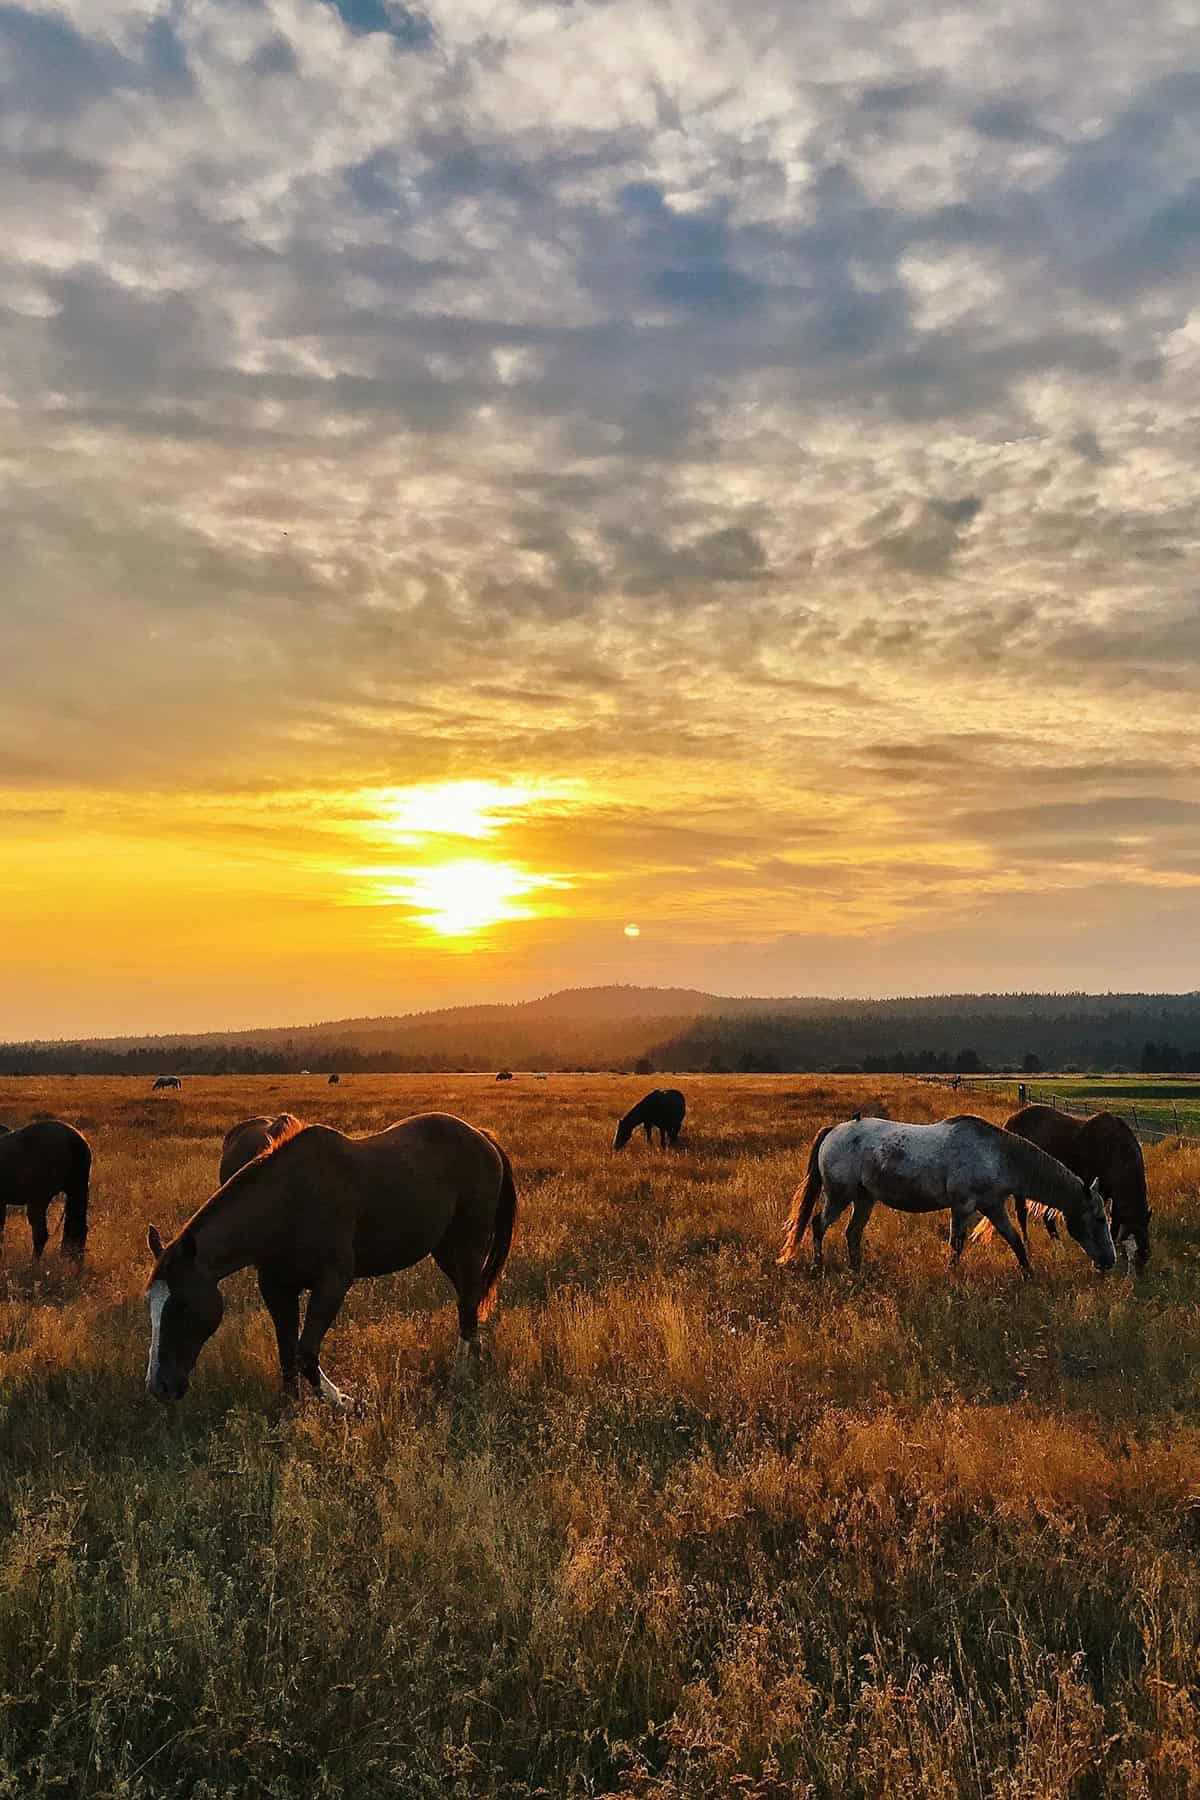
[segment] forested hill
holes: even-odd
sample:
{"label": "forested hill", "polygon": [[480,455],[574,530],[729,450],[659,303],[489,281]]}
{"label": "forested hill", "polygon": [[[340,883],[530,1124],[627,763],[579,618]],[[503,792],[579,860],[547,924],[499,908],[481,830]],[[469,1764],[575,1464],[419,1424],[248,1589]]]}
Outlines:
{"label": "forested hill", "polygon": [[386,1070],[631,1068],[640,1061],[665,1070],[728,1069],[806,1071],[857,1068],[898,1071],[1051,1068],[1200,1070],[1200,994],[1000,994],[935,996],[875,1001],[804,998],[721,997],[687,989],[605,987],[561,991],[529,1002],[223,1033],[0,1044],[0,1073],[201,1073]]}

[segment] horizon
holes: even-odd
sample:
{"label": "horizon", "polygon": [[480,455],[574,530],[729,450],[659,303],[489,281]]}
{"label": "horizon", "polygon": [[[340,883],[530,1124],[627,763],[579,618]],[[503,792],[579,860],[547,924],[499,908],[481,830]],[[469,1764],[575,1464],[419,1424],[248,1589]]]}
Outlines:
{"label": "horizon", "polygon": [[1196,417],[1200,406],[1194,22],[1157,0],[1132,36],[1112,15],[1024,0],[1001,16],[965,7],[822,14],[761,0],[733,14],[707,0],[672,6],[299,0],[229,12],[205,0],[174,10],[65,1],[6,7],[0,20],[7,230],[0,244],[5,682],[0,714],[1,931],[8,955],[0,1038],[22,1041],[255,1029],[264,1018],[386,1016],[610,983],[862,999],[968,992],[1185,992],[1200,935]]}
{"label": "horizon", "polygon": [[[129,1040],[141,1043],[199,1037],[239,1036],[246,1033],[295,1031],[306,1032],[427,1017],[490,1006],[517,1008],[573,994],[592,995],[613,989],[646,994],[688,993],[713,1002],[832,1006],[924,1004],[960,1000],[1061,1000],[1183,999],[1200,996],[1200,989],[1151,990],[1019,989],[947,990],[890,994],[735,994],[701,990],[683,983],[664,988],[634,984],[604,984],[542,991],[509,1001],[479,999],[403,1012],[333,1015],[307,1020],[254,1021],[250,1024],[194,1027],[180,1024],[165,1031],[132,1029],[44,1038],[0,1038],[4,1044],[47,1046]],[[678,1016],[668,1012],[638,1016],[665,1020]]]}

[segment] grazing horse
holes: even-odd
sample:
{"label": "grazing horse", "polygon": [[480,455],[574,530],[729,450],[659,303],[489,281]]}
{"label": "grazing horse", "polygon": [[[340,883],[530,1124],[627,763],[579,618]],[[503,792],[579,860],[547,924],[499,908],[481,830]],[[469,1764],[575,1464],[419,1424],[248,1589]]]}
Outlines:
{"label": "grazing horse", "polygon": [[177,1076],[160,1076],[155,1079],[152,1085],[152,1092],[166,1089],[181,1089],[183,1081]]}
{"label": "grazing horse", "polygon": [[[232,1176],[165,1247],[154,1225],[146,1238],[156,1263],[148,1286],[151,1338],[145,1387],[160,1400],[182,1399],[200,1351],[223,1317],[222,1280],[251,1265],[275,1328],[284,1394],[296,1394],[301,1375],[322,1398],[339,1405],[346,1401],[319,1367],[320,1346],[354,1280],[404,1270],[431,1254],[457,1292],[461,1355],[478,1357],[478,1323],[486,1317],[513,1238],[518,1202],[509,1159],[492,1136],[449,1114],[417,1114],[378,1133],[355,1139],[327,1126],[310,1125],[277,1140]],[[300,1330],[300,1294],[310,1292],[304,1323]]]}
{"label": "grazing horse", "polygon": [[[822,1129],[812,1143],[805,1182],[796,1190],[780,1264],[795,1264],[807,1225],[812,1221],[815,1265],[822,1267],[824,1233],[848,1207],[854,1208],[847,1232],[848,1257],[853,1268],[861,1266],[861,1236],[877,1201],[912,1214],[951,1208],[951,1259],[956,1266],[977,1212],[1010,1244],[1026,1277],[1030,1269],[1025,1245],[1006,1214],[1007,1196],[1014,1192],[1026,1192],[1063,1213],[1068,1229],[1101,1272],[1113,1268],[1115,1255],[1098,1183],[1089,1186],[1038,1147],[979,1118],[963,1114],[935,1124],[919,1125],[864,1118]],[[825,1204],[814,1216],[823,1185]]]}
{"label": "grazing horse", "polygon": [[223,1186],[234,1173],[271,1146],[286,1137],[294,1136],[303,1127],[303,1122],[288,1112],[283,1112],[272,1119],[262,1116],[245,1120],[233,1126],[224,1138],[219,1169],[219,1183]]}
{"label": "grazing horse", "polygon": [[61,1193],[64,1203],[61,1249],[63,1255],[78,1261],[83,1257],[87,1235],[89,1187],[92,1155],[88,1141],[74,1127],[55,1119],[42,1119],[0,1136],[0,1241],[2,1245],[6,1207],[24,1205],[32,1232],[34,1257],[40,1259],[49,1237],[47,1218],[49,1203]]}
{"label": "grazing horse", "polygon": [[336,1072],[330,1074],[328,1078],[328,1085],[340,1085],[340,1075]]}
{"label": "grazing horse", "polygon": [[652,1132],[658,1129],[661,1148],[675,1145],[681,1131],[686,1111],[685,1097],[678,1089],[651,1091],[621,1118],[617,1126],[613,1146],[614,1151],[621,1151],[639,1125],[644,1128],[647,1144],[653,1144]]}
{"label": "grazing horse", "polygon": [[[1150,1222],[1153,1209],[1148,1205],[1144,1158],[1137,1135],[1121,1118],[1103,1111],[1081,1121],[1044,1105],[1026,1106],[1006,1121],[1005,1129],[1024,1138],[1053,1155],[1086,1184],[1096,1180],[1111,1209],[1111,1229],[1115,1247],[1124,1249],[1127,1261],[1144,1270],[1150,1259]],[[1022,1190],[1015,1193],[1015,1209],[1022,1236],[1027,1240],[1027,1200]],[[1058,1238],[1054,1214],[1042,1205],[1039,1209],[1051,1237]]]}

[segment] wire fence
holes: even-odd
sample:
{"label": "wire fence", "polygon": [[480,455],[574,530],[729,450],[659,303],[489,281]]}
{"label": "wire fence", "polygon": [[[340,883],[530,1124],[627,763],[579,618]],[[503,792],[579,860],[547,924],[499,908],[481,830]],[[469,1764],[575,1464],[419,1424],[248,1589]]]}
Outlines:
{"label": "wire fence", "polygon": [[1141,1142],[1148,1144],[1168,1142],[1200,1148],[1200,1134],[1186,1128],[1175,1101],[1156,1103],[1161,1107],[1171,1106],[1171,1123],[1166,1123],[1161,1116],[1151,1116],[1133,1102],[1124,1106],[1115,1103],[1100,1091],[1085,1097],[1064,1098],[1052,1089],[1039,1088],[1029,1082],[997,1079],[959,1079],[944,1075],[927,1077],[931,1082],[961,1093],[983,1089],[1011,1099],[1015,1108],[1035,1104],[1046,1106],[1071,1117],[1085,1119],[1102,1110],[1122,1119],[1129,1125]]}

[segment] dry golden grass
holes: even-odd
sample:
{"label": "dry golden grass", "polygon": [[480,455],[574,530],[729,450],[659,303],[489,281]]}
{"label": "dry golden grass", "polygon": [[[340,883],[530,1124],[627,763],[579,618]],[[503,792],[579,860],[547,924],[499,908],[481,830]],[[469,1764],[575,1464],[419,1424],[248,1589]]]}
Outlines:
{"label": "dry golden grass", "polygon": [[[151,1096],[145,1081],[0,1081],[0,1121],[53,1111],[86,1131],[96,1155],[89,1263],[83,1275],[31,1266],[24,1218],[8,1218],[7,1302],[0,1317],[0,1796],[606,1796],[610,1800],[811,1795],[1199,1795],[1200,1314],[1194,1303],[1200,1158],[1160,1147],[1149,1154],[1157,1238],[1147,1278],[1097,1280],[1079,1251],[1035,1238],[1036,1281],[1024,1287],[1003,1244],[972,1245],[958,1280],[947,1277],[946,1220],[874,1215],[861,1277],[849,1276],[839,1229],[824,1282],[774,1266],[783,1220],[814,1129],[863,1105],[922,1120],[949,1108],[949,1094],[902,1080],[687,1077],[690,1117],[683,1154],[609,1153],[614,1119],[647,1084],[617,1079],[355,1078],[340,1087],[282,1077],[188,1081],[181,1095]],[[327,1368],[362,1401],[353,1418],[278,1404],[272,1333],[248,1275],[227,1284],[229,1310],[182,1407],[170,1412],[144,1398],[146,1223],[174,1228],[213,1189],[222,1132],[238,1117],[286,1108],[357,1133],[434,1106],[495,1129],[513,1156],[524,1210],[478,1386],[454,1387],[451,1293],[433,1265],[355,1289],[327,1344]]]}

